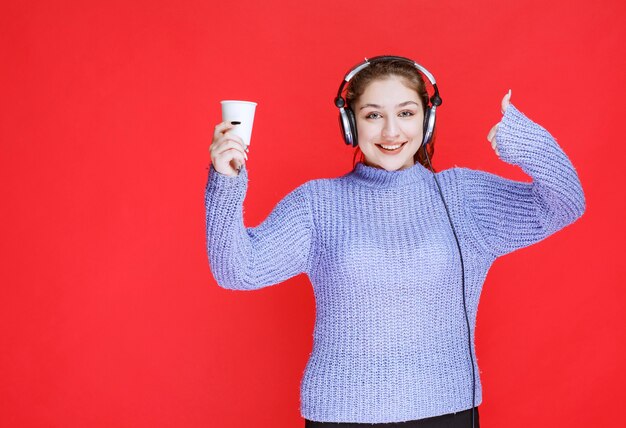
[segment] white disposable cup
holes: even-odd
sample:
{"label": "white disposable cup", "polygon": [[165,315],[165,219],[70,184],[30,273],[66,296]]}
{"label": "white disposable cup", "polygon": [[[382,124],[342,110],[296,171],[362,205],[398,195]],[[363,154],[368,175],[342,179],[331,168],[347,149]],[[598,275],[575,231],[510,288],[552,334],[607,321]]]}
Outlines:
{"label": "white disposable cup", "polygon": [[251,136],[255,112],[257,102],[234,100],[221,100],[222,114],[222,121],[232,122],[234,121],[241,122],[228,131],[238,136],[242,139],[247,148],[250,144]]}

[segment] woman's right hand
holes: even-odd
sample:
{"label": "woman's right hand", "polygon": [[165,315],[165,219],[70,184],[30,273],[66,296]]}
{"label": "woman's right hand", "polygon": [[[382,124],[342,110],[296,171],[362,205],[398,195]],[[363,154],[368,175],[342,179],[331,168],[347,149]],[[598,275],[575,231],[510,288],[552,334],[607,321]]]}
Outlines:
{"label": "woman's right hand", "polygon": [[237,176],[241,168],[248,159],[247,152],[247,148],[240,137],[229,131],[236,126],[226,121],[218,124],[215,128],[212,142],[209,149],[212,163],[215,170],[222,174],[230,176]]}

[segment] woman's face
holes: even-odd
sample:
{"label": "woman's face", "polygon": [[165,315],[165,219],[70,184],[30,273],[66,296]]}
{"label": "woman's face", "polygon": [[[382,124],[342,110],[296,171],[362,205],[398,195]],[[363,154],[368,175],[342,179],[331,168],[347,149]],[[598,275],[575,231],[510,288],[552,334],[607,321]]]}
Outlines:
{"label": "woman's face", "polygon": [[[356,103],[352,106],[356,119],[358,138],[358,144],[365,157],[365,164],[392,171],[408,168],[414,165],[413,157],[422,144],[424,114],[422,104],[416,91],[405,86],[401,77],[395,76],[372,81],[367,87]],[[398,149],[390,150],[383,149],[382,145],[393,148],[400,145]]]}

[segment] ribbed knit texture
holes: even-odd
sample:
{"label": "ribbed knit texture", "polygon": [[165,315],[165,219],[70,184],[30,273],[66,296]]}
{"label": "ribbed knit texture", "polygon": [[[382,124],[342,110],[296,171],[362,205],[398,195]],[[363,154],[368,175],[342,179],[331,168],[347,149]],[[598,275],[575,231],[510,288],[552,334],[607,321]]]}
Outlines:
{"label": "ribbed knit texture", "polygon": [[[312,180],[301,185],[284,197],[258,227],[244,227],[242,207],[247,187],[247,171],[245,166],[235,178],[210,170],[205,197],[208,258],[212,274],[221,287],[236,290],[252,290],[276,284],[303,272],[309,276],[314,289],[316,312],[312,351],[301,380],[301,416],[312,421],[379,423],[415,420],[464,410],[472,407],[472,373],[462,296],[461,265],[455,240],[431,171],[418,164],[400,171],[388,171],[358,163],[354,170],[338,178]],[[501,160],[521,167],[532,179],[530,183],[508,180],[490,173],[464,168],[453,168],[436,173],[463,250],[467,307],[473,348],[476,313],[485,276],[495,258],[539,241],[579,218],[585,210],[585,199],[576,171],[551,135],[509,104],[495,136]],[[482,389],[475,354],[476,406],[482,402]]]}

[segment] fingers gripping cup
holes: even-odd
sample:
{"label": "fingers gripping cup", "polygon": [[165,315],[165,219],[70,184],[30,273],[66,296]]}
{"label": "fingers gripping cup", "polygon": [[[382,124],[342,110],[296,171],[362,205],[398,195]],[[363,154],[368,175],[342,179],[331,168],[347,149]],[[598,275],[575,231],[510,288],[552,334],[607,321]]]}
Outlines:
{"label": "fingers gripping cup", "polygon": [[236,126],[229,131],[238,136],[242,139],[247,148],[250,144],[251,136],[255,112],[257,103],[248,101],[230,100],[221,101],[222,113],[222,121],[235,122]]}

